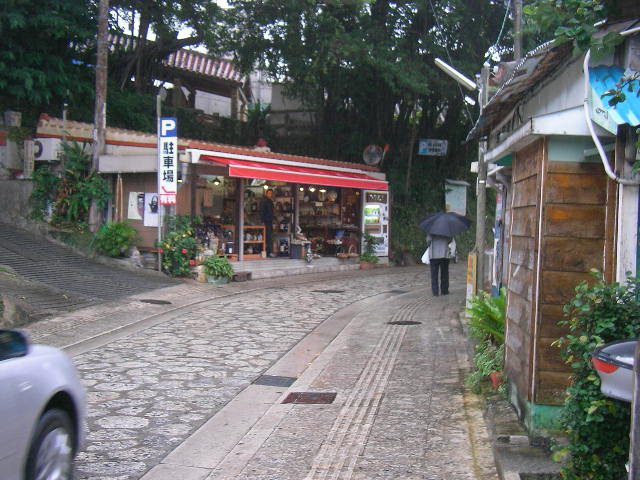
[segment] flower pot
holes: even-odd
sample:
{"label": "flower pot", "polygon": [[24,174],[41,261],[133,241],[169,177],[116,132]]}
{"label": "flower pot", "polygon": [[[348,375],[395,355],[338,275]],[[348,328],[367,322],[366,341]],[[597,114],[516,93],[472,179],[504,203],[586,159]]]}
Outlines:
{"label": "flower pot", "polygon": [[503,377],[502,372],[496,371],[492,371],[489,375],[493,389],[497,390],[501,384],[503,380]]}
{"label": "flower pot", "polygon": [[374,264],[370,262],[365,262],[361,261],[359,262],[360,266],[360,269],[366,270],[373,269],[375,265]]}
{"label": "flower pot", "polygon": [[224,284],[229,283],[229,278],[225,277],[220,277],[208,275],[207,277],[207,281],[208,283],[221,285]]}

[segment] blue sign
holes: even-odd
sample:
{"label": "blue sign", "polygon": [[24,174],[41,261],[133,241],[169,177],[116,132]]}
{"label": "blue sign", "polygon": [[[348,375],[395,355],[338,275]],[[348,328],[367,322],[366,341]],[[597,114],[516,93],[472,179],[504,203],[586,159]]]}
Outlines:
{"label": "blue sign", "polygon": [[160,137],[177,137],[177,121],[175,117],[162,117],[160,120]]}
{"label": "blue sign", "polygon": [[436,139],[420,139],[418,146],[418,155],[431,156],[442,156],[447,154],[448,140]]}

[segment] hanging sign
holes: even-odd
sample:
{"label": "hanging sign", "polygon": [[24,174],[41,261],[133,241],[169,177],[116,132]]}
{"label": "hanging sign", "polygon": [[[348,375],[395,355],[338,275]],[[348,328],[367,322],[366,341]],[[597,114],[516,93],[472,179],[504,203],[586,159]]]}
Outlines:
{"label": "hanging sign", "polygon": [[441,156],[446,155],[448,146],[448,141],[439,139],[420,139],[418,147],[418,155],[431,156]]}
{"label": "hanging sign", "polygon": [[177,123],[176,118],[170,117],[165,117],[160,119],[158,150],[158,175],[159,199],[161,205],[176,205],[178,148],[177,137]]}

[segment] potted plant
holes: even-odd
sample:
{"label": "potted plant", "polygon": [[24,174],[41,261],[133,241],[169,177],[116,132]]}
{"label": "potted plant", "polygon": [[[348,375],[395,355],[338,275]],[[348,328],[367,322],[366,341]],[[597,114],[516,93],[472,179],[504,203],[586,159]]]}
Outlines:
{"label": "potted plant", "polygon": [[207,276],[207,280],[209,283],[222,284],[228,283],[233,276],[234,271],[232,266],[226,257],[208,256],[203,263],[204,269]]}
{"label": "potted plant", "polygon": [[365,247],[359,258],[360,264],[360,269],[370,269],[374,268],[375,264],[378,263],[379,259],[375,254],[375,238],[371,235],[365,232],[364,237],[364,241]]}

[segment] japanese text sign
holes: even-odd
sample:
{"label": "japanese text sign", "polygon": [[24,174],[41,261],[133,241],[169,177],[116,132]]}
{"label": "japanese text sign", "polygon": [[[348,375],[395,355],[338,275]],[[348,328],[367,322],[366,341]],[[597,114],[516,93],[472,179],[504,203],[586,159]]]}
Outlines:
{"label": "japanese text sign", "polygon": [[448,146],[448,141],[439,139],[421,139],[419,142],[418,151],[418,155],[433,156],[439,156],[446,155]]}
{"label": "japanese text sign", "polygon": [[165,205],[176,205],[177,181],[178,146],[177,139],[177,122],[175,118],[169,117],[160,118],[158,150],[158,179],[160,204]]}

